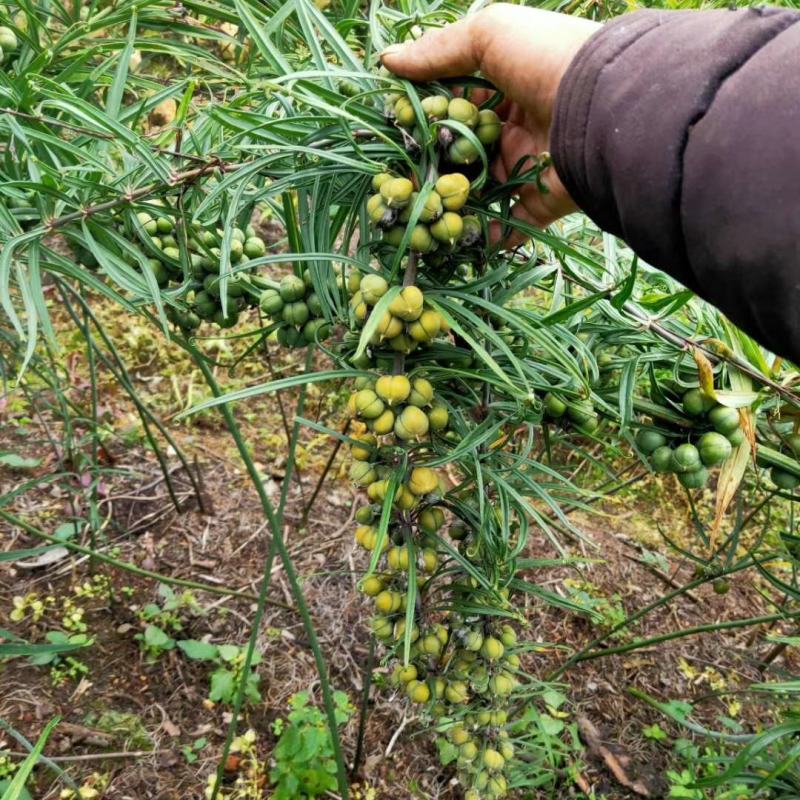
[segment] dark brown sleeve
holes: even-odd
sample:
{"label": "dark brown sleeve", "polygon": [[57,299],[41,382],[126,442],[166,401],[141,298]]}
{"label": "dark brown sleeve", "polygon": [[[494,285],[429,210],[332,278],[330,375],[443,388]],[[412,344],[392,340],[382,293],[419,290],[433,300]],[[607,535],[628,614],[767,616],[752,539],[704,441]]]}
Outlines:
{"label": "dark brown sleeve", "polygon": [[736,11],[641,11],[615,19],[586,43],[571,65],[559,89],[551,139],[556,169],[576,203],[602,228],[621,237],[647,262],[669,273],[716,306],[769,349],[800,364],[800,13],[777,9],[752,9]]}

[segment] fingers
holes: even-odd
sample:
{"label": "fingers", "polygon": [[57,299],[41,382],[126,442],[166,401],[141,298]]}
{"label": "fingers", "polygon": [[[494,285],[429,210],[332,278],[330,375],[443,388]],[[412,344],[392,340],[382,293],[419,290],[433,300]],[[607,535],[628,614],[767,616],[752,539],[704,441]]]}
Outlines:
{"label": "fingers", "polygon": [[381,62],[390,70],[399,76],[416,81],[427,81],[442,78],[466,75],[476,71],[480,65],[479,55],[476,51],[471,21],[469,17],[438,30],[429,31],[418,40],[390,46],[381,55]]}

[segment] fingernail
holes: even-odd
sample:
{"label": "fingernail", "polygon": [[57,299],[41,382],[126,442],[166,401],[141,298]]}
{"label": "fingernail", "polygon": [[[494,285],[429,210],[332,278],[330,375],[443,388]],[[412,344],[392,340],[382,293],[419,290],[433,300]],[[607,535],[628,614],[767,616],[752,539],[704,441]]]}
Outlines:
{"label": "fingernail", "polygon": [[396,43],[391,45],[385,49],[381,52],[380,56],[381,60],[387,56],[392,56],[398,54],[404,48],[404,44],[400,43]]}

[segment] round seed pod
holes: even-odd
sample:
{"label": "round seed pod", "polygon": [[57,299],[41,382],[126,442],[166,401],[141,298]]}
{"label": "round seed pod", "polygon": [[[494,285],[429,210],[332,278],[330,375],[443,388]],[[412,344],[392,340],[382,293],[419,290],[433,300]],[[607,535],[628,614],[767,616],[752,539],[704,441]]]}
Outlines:
{"label": "round seed pod", "polygon": [[195,295],[194,304],[195,313],[203,320],[208,320],[212,319],[218,308],[216,300],[205,291],[200,291]]}
{"label": "round seed pod", "polygon": [[460,122],[468,127],[473,128],[477,125],[479,117],[479,109],[471,102],[463,98],[454,98],[449,101],[447,114],[448,118]]}
{"label": "round seed pod", "polygon": [[377,435],[388,435],[393,429],[395,421],[395,413],[390,409],[386,409],[383,413],[374,419],[369,421],[368,424],[371,430]]}
{"label": "round seed pod", "polygon": [[409,354],[415,350],[418,345],[418,343],[405,333],[402,333],[397,336],[389,339],[389,346],[393,351],[405,354]]}
{"label": "round seed pod", "polygon": [[429,507],[420,512],[418,519],[419,525],[424,532],[432,534],[439,530],[444,525],[445,519],[444,513],[441,508],[435,507]]}
{"label": "round seed pod", "polygon": [[393,628],[391,621],[384,617],[377,617],[372,620],[372,632],[379,640],[384,641],[391,640]]}
{"label": "round seed pod", "polygon": [[364,302],[373,307],[387,291],[389,287],[388,283],[382,276],[374,274],[370,274],[365,276],[361,279],[359,288],[361,292]]}
{"label": "round seed pod", "polygon": [[367,486],[375,480],[376,476],[375,471],[371,465],[364,461],[356,461],[351,464],[349,475],[352,481],[360,486]]}
{"label": "round seed pod", "polygon": [[[442,200],[436,191],[431,191],[426,198],[419,215],[418,222],[429,223],[439,218],[443,212]],[[409,222],[412,209],[416,202],[419,192],[413,192],[408,205],[404,208],[399,217],[400,222]]]}
{"label": "round seed pod", "polygon": [[644,454],[649,455],[659,448],[666,445],[667,441],[665,436],[659,432],[651,429],[642,428],[638,431],[635,439],[637,446]]}
{"label": "round seed pod", "polygon": [[387,564],[392,570],[399,571],[407,571],[409,567],[409,555],[408,548],[395,546],[389,549],[387,553]]}
{"label": "round seed pod", "polygon": [[387,228],[394,224],[397,214],[395,210],[388,207],[379,193],[371,196],[367,202],[367,213],[372,223],[377,226],[383,228]]}
{"label": "round seed pod", "polygon": [[462,173],[448,173],[440,176],[435,184],[435,190],[442,200],[443,208],[448,211],[459,211],[466,203],[469,195],[470,187],[470,182]]}
{"label": "round seed pod", "polygon": [[716,402],[699,389],[695,388],[689,390],[683,395],[682,402],[682,406],[685,413],[691,417],[699,417],[706,413],[713,407]]}
{"label": "round seed pod", "polygon": [[582,425],[587,423],[591,418],[596,416],[592,402],[587,400],[578,400],[570,403],[567,407],[567,414],[570,420],[577,425]]}
{"label": "round seed pod", "polygon": [[405,401],[408,397],[411,391],[411,384],[408,378],[403,375],[386,375],[379,377],[375,384],[375,390],[379,397],[390,406],[396,405]]}
{"label": "round seed pod", "polygon": [[238,321],[239,316],[239,312],[236,308],[231,308],[229,303],[228,311],[226,315],[223,315],[222,310],[217,311],[213,319],[214,323],[220,327],[226,329],[235,326]]}
{"label": "round seed pod", "polygon": [[416,224],[413,229],[409,241],[409,245],[412,250],[419,253],[427,253],[436,249],[437,245],[431,234],[431,229],[427,226],[423,224]]}
{"label": "round seed pod", "polygon": [[462,704],[467,702],[469,698],[469,690],[467,684],[462,681],[450,681],[445,690],[445,697],[451,704]]}
{"label": "round seed pod", "polygon": [[355,518],[356,521],[361,524],[368,524],[372,522],[376,516],[372,506],[362,506],[356,511]]}
{"label": "round seed pod", "polygon": [[407,693],[410,700],[415,703],[427,703],[430,699],[430,689],[426,684],[418,681],[411,681],[407,687]]}
{"label": "round seed pod", "polygon": [[504,646],[500,640],[493,637],[486,637],[484,640],[480,651],[482,656],[486,659],[491,661],[499,659],[503,656],[505,650]]}
{"label": "round seed pod", "polygon": [[385,311],[381,317],[376,328],[376,334],[380,340],[393,338],[401,334],[404,327],[402,322],[399,318],[395,316],[389,311]]}
{"label": "round seed pod", "polygon": [[440,432],[446,429],[449,421],[449,413],[446,407],[442,405],[434,405],[428,413],[428,415],[430,430],[434,432]]}
{"label": "round seed pod", "polygon": [[463,136],[456,138],[452,145],[448,148],[447,155],[448,160],[452,163],[462,165],[468,165],[477,161],[480,156],[480,152],[472,141]]}
{"label": "round seed pod", "polygon": [[360,589],[366,596],[374,597],[384,590],[385,586],[382,580],[376,576],[369,576],[362,581]]}
{"label": "round seed pod", "polygon": [[367,389],[358,391],[355,395],[355,399],[354,403],[357,415],[363,419],[374,419],[384,412],[384,403],[373,390]]}
{"label": "round seed pod", "polygon": [[800,484],[800,479],[792,473],[773,467],[770,472],[770,478],[777,487],[785,491],[794,491]]}
{"label": "round seed pod", "polygon": [[416,114],[411,100],[403,95],[394,105],[394,116],[398,125],[408,129],[413,128],[417,121]]}
{"label": "round seed pod", "polygon": [[230,259],[231,263],[238,263],[241,259],[243,255],[243,243],[236,239],[232,239],[230,243],[230,251],[229,249]]}
{"label": "round seed pod", "polygon": [[0,29],[0,48],[2,48],[3,55],[0,59],[1,63],[6,56],[15,51],[18,45],[18,41],[15,32],[8,27],[2,26]]}
{"label": "round seed pod", "polygon": [[478,119],[475,131],[476,135],[483,145],[488,145],[494,144],[500,137],[502,130],[502,122],[499,116],[493,110],[486,109],[478,111]]}
{"label": "round seed pod", "polygon": [[278,342],[283,346],[292,348],[296,347],[300,347],[305,343],[301,332],[296,328],[290,325],[284,325],[278,329],[277,334]]}
{"label": "round seed pod", "polygon": [[743,430],[740,427],[735,429],[732,433],[728,434],[726,438],[727,438],[733,447],[737,447],[742,444],[745,440],[745,435]]}
{"label": "round seed pod", "polygon": [[726,436],[732,434],[740,425],[740,419],[738,410],[719,405],[711,409],[708,413],[708,418],[711,423],[718,432]]}
{"label": "round seed pod", "polygon": [[679,474],[687,473],[699,470],[702,466],[699,451],[695,446],[689,443],[684,443],[677,447],[672,454],[672,467],[673,471]]}
{"label": "round seed pod", "polygon": [[323,312],[321,303],[317,294],[312,292],[311,294],[306,297],[305,301],[312,316],[321,317]]}
{"label": "round seed pod", "polygon": [[295,275],[286,275],[281,280],[279,286],[279,293],[284,302],[289,303],[301,300],[305,296],[306,290],[305,284],[301,278]]}
{"label": "round seed pod", "polygon": [[259,301],[259,305],[262,312],[268,317],[272,317],[280,313],[284,306],[284,302],[278,290],[272,289],[265,289],[261,294]]}
{"label": "round seed pod", "polygon": [[422,108],[425,113],[428,120],[433,121],[441,120],[446,118],[448,114],[449,98],[443,95],[433,95],[422,99],[421,104]]}
{"label": "round seed pod", "polygon": [[452,246],[459,240],[463,232],[463,219],[458,213],[447,211],[439,219],[430,226],[430,234],[437,240]]}
{"label": "round seed pod", "polygon": [[417,378],[412,381],[412,388],[407,401],[409,405],[420,407],[428,406],[432,402],[434,395],[434,390],[432,385],[427,379],[421,378]]}
{"label": "round seed pod", "polygon": [[394,176],[387,172],[382,172],[377,174],[372,178],[371,183],[371,187],[374,192],[379,192],[381,185],[387,181],[392,179]]}
{"label": "round seed pod", "polygon": [[438,335],[441,325],[441,317],[439,313],[431,309],[422,312],[419,319],[409,325],[408,330],[408,334],[416,341],[422,343],[429,342]]}
{"label": "round seed pod", "polygon": [[480,221],[476,215],[465,215],[462,219],[463,229],[458,244],[462,247],[471,247],[479,243],[484,238]]}
{"label": "round seed pod", "polygon": [[309,311],[307,305],[301,301],[287,303],[284,307],[281,313],[283,321],[288,324],[299,327],[305,324],[309,318]]}
{"label": "round seed pod", "polygon": [[401,244],[405,234],[406,228],[400,225],[396,225],[383,232],[383,241],[394,247],[399,247]]}
{"label": "round seed pod", "polygon": [[505,763],[504,757],[496,750],[492,748],[488,748],[484,751],[483,758],[484,766],[491,771],[496,772],[502,769]]}
{"label": "round seed pod", "polygon": [[417,467],[412,469],[408,481],[408,488],[415,495],[420,496],[431,493],[437,489],[439,480],[436,472],[432,469],[424,467]]}
{"label": "round seed pod", "polygon": [[708,477],[708,472],[702,465],[700,468],[690,472],[678,473],[678,480],[685,488],[692,489],[697,489],[701,488],[706,484]]}
{"label": "round seed pod", "polygon": [[377,439],[373,434],[367,433],[352,436],[352,438],[359,444],[352,444],[350,450],[352,457],[359,461],[368,461],[374,456],[377,443]]}
{"label": "round seed pod", "polygon": [[714,466],[721,463],[730,457],[733,448],[729,440],[721,434],[716,432],[709,432],[702,435],[698,442],[698,448],[701,460],[704,466]]}
{"label": "round seed pod", "polygon": [[402,208],[406,206],[410,200],[414,190],[412,182],[406,178],[393,178],[381,184],[380,191],[380,196],[387,207],[392,208]]}
{"label": "round seed pod", "polygon": [[310,344],[319,341],[323,341],[329,337],[331,332],[330,326],[326,320],[320,318],[316,319],[311,319],[303,325],[302,334],[306,342]]}
{"label": "round seed pod", "polygon": [[363,325],[366,320],[368,313],[368,306],[364,302],[360,292],[358,292],[351,300],[350,305],[353,310],[353,314],[356,321],[359,325]]}
{"label": "round seed pod", "polygon": [[400,511],[409,511],[416,507],[418,500],[416,496],[408,490],[405,486],[401,485],[398,489],[394,499],[394,504]]}
{"label": "round seed pod", "polygon": [[258,258],[264,256],[266,252],[266,246],[264,242],[261,238],[251,237],[244,242],[244,254],[251,258]]}
{"label": "round seed pod", "polygon": [[406,441],[414,439],[418,439],[427,434],[429,427],[428,419],[425,413],[420,409],[415,406],[406,406],[399,414],[395,420],[394,429],[395,435],[401,440]]}
{"label": "round seed pod", "polygon": [[[158,217],[156,220],[156,226],[158,234],[161,235],[171,234],[174,229],[174,223],[169,217]],[[173,242],[175,241],[173,237]]]}
{"label": "round seed pod", "polygon": [[401,291],[394,299],[389,306],[389,310],[391,314],[405,321],[410,322],[419,318],[423,311],[424,299],[423,294],[418,287],[412,285],[404,287]]}
{"label": "round seed pod", "polygon": [[496,696],[505,696],[509,694],[514,690],[515,682],[512,676],[502,672],[491,677],[489,683],[489,689],[492,694]]}
{"label": "round seed pod", "polygon": [[650,463],[655,473],[668,473],[672,471],[672,449],[667,445],[657,448],[650,456]]}
{"label": "round seed pod", "polygon": [[170,277],[170,273],[166,266],[158,259],[148,259],[147,266],[155,279],[159,287],[167,286]]}

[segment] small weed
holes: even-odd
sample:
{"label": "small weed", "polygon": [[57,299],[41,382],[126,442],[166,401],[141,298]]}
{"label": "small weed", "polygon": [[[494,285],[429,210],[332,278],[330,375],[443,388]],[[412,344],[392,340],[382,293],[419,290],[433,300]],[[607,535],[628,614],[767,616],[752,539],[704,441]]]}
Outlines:
{"label": "small weed", "polygon": [[[329,731],[324,713],[310,704],[306,691],[291,696],[288,720],[277,719],[273,725],[273,731],[279,738],[273,753],[275,765],[270,771],[270,780],[275,787],[272,797],[276,800],[291,800],[301,797],[313,798],[337,789],[336,767]],[[348,719],[354,710],[344,692],[335,692],[337,722],[341,727]]]}
{"label": "small weed", "polygon": [[205,737],[201,737],[186,745],[181,748],[181,752],[188,765],[197,761],[199,756],[198,755],[207,744],[207,740]]}
{"label": "small weed", "polygon": [[616,593],[608,597],[602,594],[599,588],[587,580],[567,578],[563,582],[568,594],[568,600],[584,608],[587,614],[602,628],[611,629],[625,620],[627,615],[622,605],[620,596]]}
{"label": "small weed", "polygon": [[216,645],[202,641],[192,640],[177,641],[177,645],[191,660],[209,661],[216,665],[210,677],[209,699],[213,702],[230,703],[234,700],[241,682],[245,682],[244,697],[248,700],[255,703],[261,700],[259,688],[260,676],[253,669],[261,660],[260,654],[254,652],[248,673],[244,676],[244,667],[246,648],[228,644]]}

